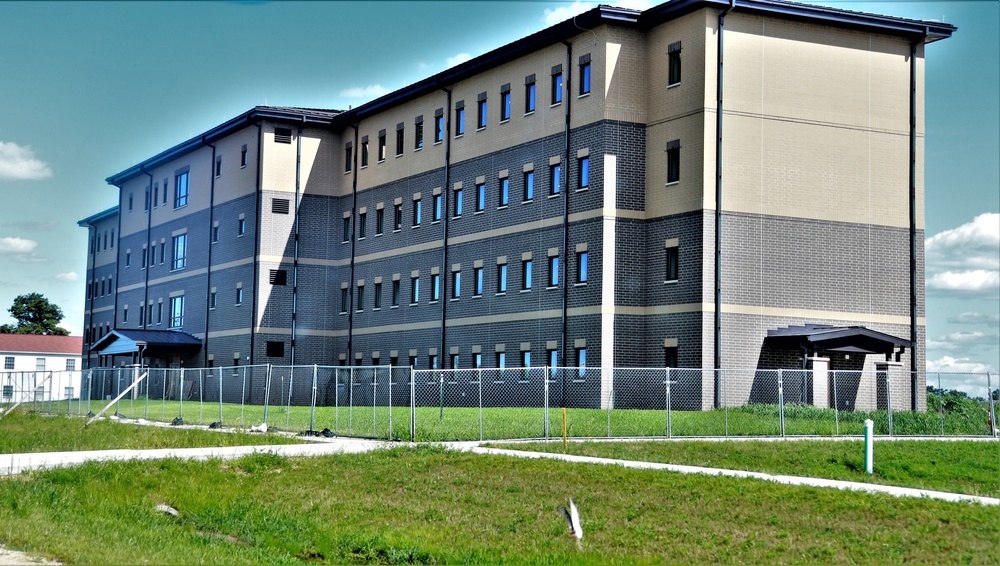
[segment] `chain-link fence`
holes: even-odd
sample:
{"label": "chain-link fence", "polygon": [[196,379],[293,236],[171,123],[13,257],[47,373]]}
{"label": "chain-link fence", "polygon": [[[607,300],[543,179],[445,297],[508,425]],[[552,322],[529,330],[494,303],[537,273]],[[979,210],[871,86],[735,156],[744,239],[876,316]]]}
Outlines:
{"label": "chain-link fence", "polygon": [[997,436],[995,412],[1000,385],[991,374],[910,373],[889,365],[873,372],[846,371],[643,368],[505,368],[442,370],[412,370],[407,367],[376,367],[255,365],[217,368],[102,368],[73,372],[0,372],[0,414],[19,404],[40,412],[76,415],[96,413],[115,400],[105,414],[166,422],[245,428],[266,423],[270,428],[307,434],[426,441],[577,437],[744,437],[861,435],[866,418],[874,421],[876,434],[903,436],[938,435]]}

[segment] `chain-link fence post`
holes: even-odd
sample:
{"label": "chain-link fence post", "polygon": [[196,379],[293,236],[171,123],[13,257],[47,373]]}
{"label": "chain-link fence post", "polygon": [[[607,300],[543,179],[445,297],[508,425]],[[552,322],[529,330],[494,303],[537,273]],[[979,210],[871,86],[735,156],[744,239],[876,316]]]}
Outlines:
{"label": "chain-link fence post", "polygon": [[376,400],[377,396],[377,374],[373,369],[372,382],[372,398],[373,420],[372,436],[377,438],[377,417],[376,412],[377,408],[377,404]]}
{"label": "chain-link fence post", "polygon": [[179,418],[183,419],[183,410],[184,390],[184,386],[185,368],[181,367],[180,370],[180,386],[179,390],[178,395],[180,401],[179,406]]}
{"label": "chain-link fence post", "polygon": [[888,433],[891,438],[893,435],[893,413],[891,389],[891,385],[890,376],[891,372],[889,368],[887,367],[885,372],[886,388],[887,411],[888,425]]}
{"label": "chain-link fence post", "polygon": [[989,404],[989,417],[988,422],[991,429],[989,434],[995,438],[997,437],[998,428],[996,420],[995,406],[991,380],[991,376],[990,372],[986,372],[987,382],[987,396]]}
{"label": "chain-link fence post", "polygon": [[266,367],[265,385],[264,406],[263,423],[267,423],[268,417],[270,392],[272,376],[272,366],[269,362]]}
{"label": "chain-link fence post", "polygon": [[408,370],[410,390],[410,441],[414,443],[416,434],[416,411],[415,388],[415,377],[412,365],[410,365]]}
{"label": "chain-link fence post", "polygon": [[392,441],[393,435],[393,424],[392,419],[393,407],[392,386],[393,380],[391,369],[391,367],[387,375],[388,379],[388,439]]}
{"label": "chain-link fence post", "polygon": [[354,370],[353,366],[348,369],[348,375],[349,379],[348,383],[349,401],[349,435],[353,435],[353,398],[354,376]]}
{"label": "chain-link fence post", "polygon": [[543,425],[544,436],[547,441],[549,438],[549,366],[544,366],[543,383],[543,404],[544,408],[543,417],[544,421]]}
{"label": "chain-link fence post", "polygon": [[783,389],[783,370],[779,369],[778,372],[778,388],[779,422],[779,433],[781,437],[785,436],[784,404]]}
{"label": "chain-link fence post", "polygon": [[667,438],[672,438],[672,425],[671,402],[671,370],[669,367],[665,369],[665,401],[666,423],[666,434]]}
{"label": "chain-link fence post", "polygon": [[716,383],[716,390],[718,393],[716,403],[724,406],[725,418],[725,436],[729,438],[729,408],[728,403],[723,403],[722,399],[724,398],[724,384],[722,380],[722,369],[715,369],[714,371]]}
{"label": "chain-link fence post", "polygon": [[834,412],[835,420],[835,436],[839,436],[839,402],[837,384],[837,379],[838,371],[832,371],[831,375],[833,387]]}
{"label": "chain-link fence post", "polygon": [[309,432],[311,433],[315,431],[314,424],[315,412],[316,408],[317,392],[318,365],[314,364],[313,370],[312,389],[310,407],[310,411]]}
{"label": "chain-link fence post", "polygon": [[483,439],[483,413],[482,390],[482,369],[478,369],[478,396],[479,418],[479,438],[481,442]]}
{"label": "chain-link fence post", "polygon": [[243,368],[242,383],[240,401],[240,406],[241,410],[240,415],[240,427],[242,428],[244,425],[244,417],[246,401],[246,390],[247,372],[247,368],[245,367]]}
{"label": "chain-link fence post", "polygon": [[199,423],[203,423],[204,421],[204,372],[203,368],[198,370],[199,382]]}

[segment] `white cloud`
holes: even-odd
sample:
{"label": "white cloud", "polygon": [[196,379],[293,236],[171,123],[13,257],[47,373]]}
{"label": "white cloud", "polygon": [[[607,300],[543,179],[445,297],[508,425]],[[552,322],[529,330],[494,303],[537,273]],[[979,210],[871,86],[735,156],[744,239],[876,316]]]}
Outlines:
{"label": "white cloud", "polygon": [[941,336],[937,340],[931,339],[927,339],[927,348],[953,351],[964,349],[970,346],[981,345],[993,346],[1000,343],[1000,334],[996,333],[986,333],[978,331],[960,331]]}
{"label": "white cloud", "polygon": [[32,240],[24,239],[16,237],[5,237],[0,239],[0,255],[5,254],[20,254],[29,253],[37,247],[38,243]]}
{"label": "white cloud", "polygon": [[52,176],[52,172],[48,164],[36,158],[30,146],[20,146],[13,142],[6,142],[0,141],[0,180],[35,180],[44,179]]}
{"label": "white cloud", "polygon": [[450,68],[465,62],[471,59],[473,57],[468,53],[459,53],[451,57],[448,57],[446,61],[446,67]]}
{"label": "white cloud", "polygon": [[11,259],[16,263],[29,264],[35,264],[48,263],[49,259],[48,258],[31,253],[32,254],[21,254],[13,255]]}
{"label": "white cloud", "polygon": [[[995,371],[990,364],[973,361],[968,358],[956,358],[949,356],[943,356],[935,360],[927,360],[926,365],[926,371],[931,372],[970,373],[982,373]],[[985,390],[985,380],[982,385]],[[942,384],[943,387],[948,388]]]}
{"label": "white cloud", "polygon": [[976,312],[964,312],[956,316],[950,317],[946,320],[951,323],[964,324],[985,324],[992,327],[1000,326],[1000,315],[996,314],[987,314]]}
{"label": "white cloud", "polygon": [[374,99],[389,93],[390,91],[380,84],[375,84],[362,87],[354,87],[342,90],[339,95],[344,98],[357,99]]}
{"label": "white cloud", "polygon": [[[543,13],[543,20],[546,26],[551,26],[562,22],[587,11],[597,6],[599,2],[587,2],[579,0],[575,0],[572,4],[566,5],[553,9],[546,8]],[[606,4],[622,8],[642,11],[651,8],[655,3],[649,0],[620,0],[618,1],[606,2]]]}
{"label": "white cloud", "polygon": [[57,281],[66,282],[74,282],[79,280],[79,275],[75,272],[66,272],[64,273],[57,273],[54,277]]}
{"label": "white cloud", "polygon": [[927,273],[926,287],[929,293],[956,297],[1000,299],[1000,213],[986,213],[978,215],[972,222],[934,235],[925,241],[925,253]]}

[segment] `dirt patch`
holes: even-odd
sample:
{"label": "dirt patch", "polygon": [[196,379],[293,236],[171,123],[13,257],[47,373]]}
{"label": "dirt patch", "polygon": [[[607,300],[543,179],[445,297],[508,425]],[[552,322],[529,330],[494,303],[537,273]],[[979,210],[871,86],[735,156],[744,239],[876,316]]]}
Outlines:
{"label": "dirt patch", "polygon": [[61,563],[30,556],[20,551],[10,550],[0,546],[0,566],[17,566],[40,565],[56,565]]}

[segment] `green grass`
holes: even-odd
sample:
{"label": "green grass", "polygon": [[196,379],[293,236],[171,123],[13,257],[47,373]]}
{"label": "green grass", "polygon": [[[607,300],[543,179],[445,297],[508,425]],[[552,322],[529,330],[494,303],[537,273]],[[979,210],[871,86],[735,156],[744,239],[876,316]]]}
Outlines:
{"label": "green grass", "polygon": [[272,434],[223,433],[211,431],[145,426],[102,420],[98,420],[84,430],[85,419],[79,417],[47,416],[17,410],[0,420],[0,453],[6,454],[113,449],[144,449],[233,446],[296,443],[300,440]]}
{"label": "green grass", "polygon": [[[467,454],[426,447],[307,459],[261,454],[234,460],[93,463],[76,468],[41,471],[0,481],[0,543],[69,563],[248,564],[344,563],[635,563],[772,562],[883,563],[888,562],[997,563],[1000,516],[994,507],[780,485],[769,482]],[[557,508],[572,497],[580,508],[585,536],[579,550]],[[178,519],[154,511],[160,502],[180,510]]]}
{"label": "green grass", "polygon": [[[574,437],[685,436],[777,436],[781,434],[778,405],[755,404],[707,411],[671,411],[669,421],[664,410],[635,410],[567,409],[568,434]],[[384,407],[356,406],[352,408],[319,406],[312,414],[309,406],[276,406],[266,408],[268,426],[295,432],[328,428],[340,435],[410,440],[410,410],[408,406]],[[123,400],[111,409],[132,418],[143,418],[168,422],[179,415],[188,424],[208,424],[219,420],[227,426],[246,427],[264,422],[264,406],[207,402],[187,401],[183,402],[140,398]],[[785,435],[862,435],[864,419],[873,419],[877,435],[889,434],[889,417],[886,411],[844,411],[789,404],[784,407]],[[894,435],[989,435],[986,406],[973,402],[947,413],[897,411],[892,414]],[[482,409],[482,439],[544,438],[548,427],[549,437],[561,437],[561,413],[558,407],[549,408],[547,428],[544,408],[487,408]],[[475,407],[449,407],[425,406],[416,408],[416,441],[480,440],[480,410]],[[61,413],[86,413],[87,403],[65,402],[38,405],[37,410]],[[92,401],[89,409],[95,412],[104,407],[104,402]]]}
{"label": "green grass", "polygon": [[[863,441],[715,442],[690,441],[680,442],[574,442],[567,445],[567,453],[595,457],[743,470],[775,474],[803,476],[927,489],[993,497],[1000,497],[1000,441],[925,441],[876,441],[874,452],[874,474],[870,476],[864,471]],[[492,446],[519,450],[563,453],[562,442],[539,443],[497,444]]]}

